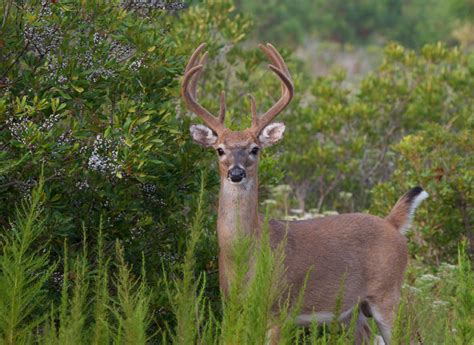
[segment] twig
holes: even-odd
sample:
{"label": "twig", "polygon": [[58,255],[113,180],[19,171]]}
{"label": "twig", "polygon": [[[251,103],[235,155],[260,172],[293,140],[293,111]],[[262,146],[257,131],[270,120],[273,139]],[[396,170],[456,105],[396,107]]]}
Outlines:
{"label": "twig", "polygon": [[0,79],[1,80],[2,80],[6,77],[8,73],[14,65],[16,65],[19,60],[24,54],[28,48],[30,43],[30,41],[28,41],[24,48],[22,50],[17,56],[11,64],[10,64],[2,75]]}

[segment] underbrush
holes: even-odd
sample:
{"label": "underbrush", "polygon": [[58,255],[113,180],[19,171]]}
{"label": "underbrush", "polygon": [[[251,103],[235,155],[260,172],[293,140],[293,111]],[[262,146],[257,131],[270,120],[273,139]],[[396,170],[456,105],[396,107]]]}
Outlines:
{"label": "underbrush", "polygon": [[[149,284],[143,266],[138,276],[133,274],[124,257],[122,244],[117,241],[114,257],[104,255],[103,238],[99,225],[99,241],[94,248],[88,248],[85,231],[81,254],[73,258],[68,253],[68,243],[64,242],[61,262],[50,262],[49,243],[38,243],[37,239],[45,232],[41,204],[45,197],[42,179],[31,196],[19,205],[10,230],[2,235],[0,265],[0,336],[2,344],[155,344],[162,343],[185,344],[265,344],[272,326],[281,326],[281,344],[347,344],[353,342],[355,316],[347,328],[334,322],[326,327],[313,326],[308,329],[298,328],[291,322],[297,313],[297,307],[290,309],[284,298],[280,299],[282,287],[278,282],[283,270],[281,250],[271,251],[266,233],[257,245],[244,237],[235,248],[235,281],[221,307],[216,308],[205,294],[207,279],[206,273],[196,273],[194,264],[197,246],[203,231],[202,225],[204,216],[203,203],[204,187],[201,187],[200,196],[190,231],[185,258],[179,274],[170,274],[163,266],[163,278],[156,284]],[[463,244],[460,244],[457,265],[443,264],[437,267],[426,267],[413,260],[409,266],[402,294],[402,300],[393,333],[394,344],[406,344],[421,338],[424,344],[472,344],[474,337],[473,323],[474,307],[474,274]],[[169,307],[174,318],[166,322],[160,320],[157,312],[149,307],[152,300],[165,301],[162,308]],[[271,312],[276,302],[280,307],[278,316]],[[250,269],[247,262],[249,255],[255,259],[255,263]],[[53,273],[61,263],[63,269],[60,275]],[[56,287],[59,298],[49,298]],[[250,280],[247,274],[249,269],[255,273]],[[378,333],[375,324],[371,322],[374,333]]]}

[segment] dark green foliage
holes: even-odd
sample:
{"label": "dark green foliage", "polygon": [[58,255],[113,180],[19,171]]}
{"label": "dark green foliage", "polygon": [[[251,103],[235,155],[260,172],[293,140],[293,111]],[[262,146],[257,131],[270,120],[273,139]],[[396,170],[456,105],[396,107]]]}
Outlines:
{"label": "dark green foliage", "polygon": [[437,125],[429,125],[426,130],[421,131],[414,135],[405,137],[394,149],[400,153],[400,157],[396,162],[396,169],[390,180],[377,186],[373,191],[374,200],[373,205],[373,212],[384,214],[388,211],[387,204],[393,204],[403,191],[417,184],[423,185],[430,194],[430,199],[417,216],[420,226],[416,227],[417,231],[411,234],[409,243],[412,248],[412,252],[421,257],[438,262],[442,259],[455,258],[459,242],[461,238],[469,239],[470,246],[469,251],[472,256],[474,252],[474,240],[472,232],[472,225],[474,221],[474,213],[472,207],[474,200],[474,176],[473,172],[474,162],[472,153],[474,149],[472,138],[472,130],[464,129],[457,131]]}
{"label": "dark green foliage", "polygon": [[402,6],[402,1],[383,0],[364,0],[348,2],[339,0],[334,1],[322,0],[318,0],[314,2],[313,8],[316,13],[314,24],[318,34],[323,38],[343,43],[348,42],[367,42],[375,35],[384,35],[388,28],[393,28],[398,23]]}
{"label": "dark green foliage", "polygon": [[[245,31],[245,20],[229,15],[230,5],[228,1],[214,2],[206,7],[195,7],[176,18],[166,11],[154,9],[143,11],[123,8],[119,3],[96,1],[25,2],[16,6],[7,1],[2,4],[7,19],[3,26],[1,72],[4,76],[0,97],[0,224],[7,227],[18,196],[27,195],[36,182],[40,167],[44,165],[46,204],[48,233],[42,236],[51,239],[53,253],[60,256],[63,239],[67,238],[72,252],[80,242],[83,223],[88,228],[94,228],[102,218],[106,251],[110,252],[116,238],[126,245],[125,256],[138,267],[142,251],[153,262],[165,261],[170,266],[182,252],[186,221],[194,195],[198,190],[200,173],[204,168],[209,174],[207,190],[216,190],[216,173],[209,168],[211,156],[190,142],[188,132],[189,118],[179,111],[178,83],[186,58],[198,42],[206,41],[217,34],[223,37],[210,46],[211,57],[215,55],[224,40],[238,41]],[[208,252],[202,263],[209,261],[213,252]],[[209,20],[201,17],[220,12]],[[88,241],[95,242],[95,234],[90,234]],[[158,270],[158,264],[149,270]]]}
{"label": "dark green foliage", "polygon": [[266,1],[262,2],[258,1],[240,0],[236,0],[236,6],[244,13],[251,13],[254,18],[256,18],[255,25],[256,36],[259,40],[296,45],[302,42],[311,32],[307,30],[314,30],[314,22],[317,16],[313,2],[309,1]]}
{"label": "dark green foliage", "polygon": [[359,44],[376,43],[393,40],[414,48],[421,48],[424,44],[440,41],[454,41],[452,34],[454,30],[461,26],[463,22],[472,22],[474,15],[474,8],[471,1],[467,0],[361,0],[356,1],[334,0],[291,0],[258,2],[250,0],[238,0],[236,5],[244,12],[253,14],[256,19],[256,35],[259,40],[269,40],[283,44],[292,45],[298,45],[315,36],[324,41],[333,41],[341,43]]}
{"label": "dark green foliage", "polygon": [[391,86],[378,83],[377,89],[382,93],[385,88],[392,90],[390,98],[399,93],[405,96],[400,100],[390,99],[387,104],[395,104],[400,106],[401,116],[393,119],[393,124],[400,127],[405,137],[391,148],[397,157],[393,162],[395,168],[392,176],[373,190],[372,212],[382,215],[386,214],[397,198],[414,185],[421,185],[432,195],[426,206],[428,212],[417,215],[423,224],[410,243],[414,252],[423,257],[437,260],[454,258],[461,237],[469,238],[471,256],[473,251],[472,225],[474,218],[471,206],[473,202],[473,150],[472,135],[474,103],[470,94],[473,87],[473,70],[469,55],[464,55],[456,49],[449,50],[440,45],[424,47],[419,60],[411,53],[398,48],[399,54],[392,51],[391,58],[383,69],[396,78]]}

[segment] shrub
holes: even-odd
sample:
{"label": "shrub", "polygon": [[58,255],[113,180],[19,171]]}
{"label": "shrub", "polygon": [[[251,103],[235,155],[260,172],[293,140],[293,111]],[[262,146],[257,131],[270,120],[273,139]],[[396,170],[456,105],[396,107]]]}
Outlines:
{"label": "shrub", "polygon": [[372,211],[378,214],[388,214],[390,207],[403,192],[416,185],[422,185],[430,195],[429,201],[417,212],[418,226],[409,234],[411,251],[418,256],[438,263],[442,260],[455,260],[458,245],[463,238],[469,241],[469,254],[474,254],[474,239],[471,232],[474,219],[474,213],[471,206],[474,201],[474,175],[473,171],[474,161],[471,153],[474,149],[472,139],[471,130],[463,129],[456,131],[451,128],[433,124],[429,126],[424,130],[405,137],[400,143],[394,146],[394,150],[400,154],[399,158],[396,162],[396,168],[389,181],[384,182],[373,189],[373,200]]}
{"label": "shrub", "polygon": [[287,122],[288,133],[279,148],[282,165],[287,169],[286,182],[293,186],[294,198],[299,199],[299,205],[320,210],[357,211],[368,209],[370,202],[370,190],[379,183],[389,180],[395,168],[399,152],[391,148],[405,136],[418,133],[433,122],[451,128],[452,135],[472,126],[474,103],[469,95],[473,86],[471,56],[455,48],[447,48],[440,44],[427,46],[419,54],[395,44],[386,47],[384,61],[378,69],[364,78],[356,85],[347,84],[343,73],[337,73],[311,81],[301,78],[296,81],[303,96],[292,105],[291,116],[282,117]]}
{"label": "shrub", "polygon": [[[125,256],[138,267],[142,251],[154,264],[163,260],[171,267],[181,255],[186,233],[185,224],[199,186],[199,171],[208,171],[208,190],[215,190],[217,184],[216,173],[209,170],[211,156],[192,144],[188,132],[190,118],[181,111],[178,96],[178,78],[182,73],[184,63],[199,41],[212,41],[209,50],[213,57],[219,52],[224,42],[237,42],[245,36],[246,19],[233,13],[230,0],[220,0],[193,7],[182,12],[171,9],[188,7],[177,2],[163,9],[153,2],[141,6],[135,2],[71,1],[50,2],[44,1],[25,2],[15,5],[9,1],[1,3],[5,21],[2,33],[2,52],[7,57],[0,62],[3,79],[0,92],[0,224],[6,227],[18,197],[26,195],[37,182],[40,168],[44,166],[47,219],[45,226],[50,230],[41,235],[51,239],[53,254],[60,256],[64,237],[68,239],[70,250],[74,253],[82,238],[82,227],[93,228],[102,219],[106,251],[111,251],[117,238],[126,246]],[[202,260],[203,266],[213,257],[213,251],[208,251]],[[97,235],[91,232],[87,239],[94,244]],[[150,269],[158,273],[159,266],[155,264]],[[212,216],[205,219],[212,223]]]}
{"label": "shrub", "polygon": [[256,35],[259,39],[268,40],[289,45],[301,44],[316,35],[321,40],[338,42],[344,44],[362,44],[373,43],[378,44],[382,41],[395,40],[406,46],[419,49],[425,45],[439,41],[452,42],[452,30],[458,28],[462,22],[468,23],[472,22],[474,5],[468,0],[415,0],[411,1],[395,0],[368,0],[353,2],[349,2],[342,0],[301,0],[297,2],[286,0],[275,2],[258,2],[247,0],[238,0],[236,5],[244,12],[251,12],[256,19]]}

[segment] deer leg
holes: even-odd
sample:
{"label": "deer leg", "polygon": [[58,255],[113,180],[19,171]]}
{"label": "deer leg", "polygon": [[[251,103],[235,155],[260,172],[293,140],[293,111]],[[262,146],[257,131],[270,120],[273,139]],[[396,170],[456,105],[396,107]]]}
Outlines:
{"label": "deer leg", "polygon": [[280,340],[280,327],[278,326],[272,326],[268,332],[268,339],[267,344],[270,345],[278,345]]}
{"label": "deer leg", "polygon": [[[357,313],[357,318],[355,326],[354,337],[354,345],[369,345],[372,333],[369,325],[367,319],[370,315],[369,308],[368,304],[366,302],[362,302],[359,306]],[[346,314],[343,318],[340,318],[340,321],[346,325],[346,327],[350,327],[352,321],[353,315],[352,309],[351,312]]]}
{"label": "deer leg", "polygon": [[[391,297],[384,300],[380,303],[370,303],[370,311],[375,320],[382,337],[378,336],[375,339],[375,344],[385,345],[389,345],[391,342],[391,335],[393,323],[396,312],[398,305],[399,295],[396,291]],[[424,345],[418,332],[417,331],[418,343],[422,345]],[[410,340],[410,345],[415,345],[417,342]]]}
{"label": "deer leg", "polygon": [[386,345],[386,344],[383,339],[380,335],[376,335],[374,341],[373,345]]}
{"label": "deer leg", "polygon": [[[372,343],[370,341],[372,336],[372,332],[368,323],[368,318],[363,312],[359,312],[355,334],[355,345],[368,345]],[[382,337],[378,335],[375,335],[373,345],[386,345]]]}
{"label": "deer leg", "polygon": [[370,326],[368,325],[367,318],[361,311],[359,311],[358,316],[355,333],[355,345],[363,345],[361,344],[367,345],[370,343],[371,333]]}
{"label": "deer leg", "polygon": [[382,303],[370,303],[370,309],[379,330],[385,343],[385,344],[389,345],[391,342],[391,335],[395,308],[397,304],[396,302],[393,302],[393,299],[387,299]]}

